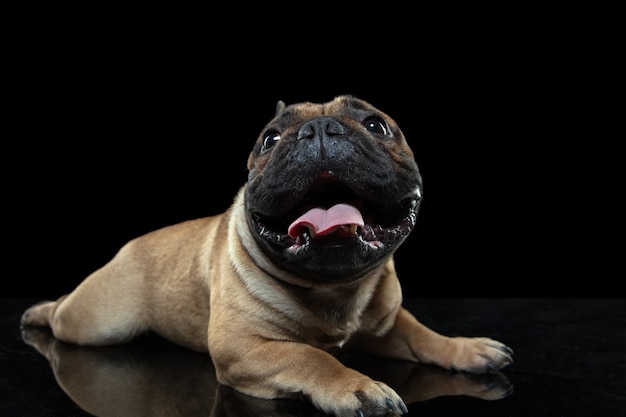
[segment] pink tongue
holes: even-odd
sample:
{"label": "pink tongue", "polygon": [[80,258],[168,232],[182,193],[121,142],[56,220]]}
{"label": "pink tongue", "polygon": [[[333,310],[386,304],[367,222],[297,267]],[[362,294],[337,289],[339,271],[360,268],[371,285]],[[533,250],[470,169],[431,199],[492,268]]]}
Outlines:
{"label": "pink tongue", "polygon": [[290,237],[296,237],[302,234],[307,228],[313,231],[315,235],[323,235],[331,233],[338,227],[345,225],[352,225],[363,226],[364,222],[359,210],[352,206],[347,204],[338,204],[326,210],[319,208],[313,208],[301,216],[290,225],[288,231]]}

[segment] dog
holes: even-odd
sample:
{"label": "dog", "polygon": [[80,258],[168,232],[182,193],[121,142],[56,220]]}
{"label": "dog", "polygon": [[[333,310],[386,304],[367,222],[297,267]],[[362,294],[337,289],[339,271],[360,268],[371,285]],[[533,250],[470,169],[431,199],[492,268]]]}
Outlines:
{"label": "dog", "polygon": [[129,241],[108,263],[88,276],[75,290],[55,301],[42,302],[24,311],[21,326],[49,326],[56,339],[84,346],[100,346],[124,343],[145,332],[153,332],[172,342],[210,355],[219,383],[259,398],[307,398],[314,406],[330,415],[363,417],[407,413],[406,404],[392,388],[340,363],[335,354],[340,349],[357,348],[372,354],[474,373],[493,373],[512,363],[512,350],[503,343],[486,337],[447,337],[421,324],[402,304],[401,284],[395,270],[393,255],[415,226],[422,197],[422,180],[414,155],[396,121],[368,102],[347,94],[324,103],[305,102],[288,105],[279,100],[274,118],[264,127],[247,159],[248,178],[224,213],[168,226]]}

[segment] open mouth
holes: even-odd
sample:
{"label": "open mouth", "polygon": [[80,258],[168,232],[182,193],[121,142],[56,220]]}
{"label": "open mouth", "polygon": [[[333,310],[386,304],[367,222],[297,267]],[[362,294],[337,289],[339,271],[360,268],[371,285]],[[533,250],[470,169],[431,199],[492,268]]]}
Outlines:
{"label": "open mouth", "polygon": [[365,247],[375,250],[382,248],[399,239],[406,237],[416,224],[418,210],[421,197],[419,189],[398,201],[392,203],[370,201],[360,196],[350,188],[334,179],[329,179],[315,183],[304,197],[285,214],[278,217],[265,216],[258,213],[251,213],[258,234],[270,243],[286,248],[293,253],[297,253],[313,244],[331,246],[343,245],[349,242],[362,243]]}

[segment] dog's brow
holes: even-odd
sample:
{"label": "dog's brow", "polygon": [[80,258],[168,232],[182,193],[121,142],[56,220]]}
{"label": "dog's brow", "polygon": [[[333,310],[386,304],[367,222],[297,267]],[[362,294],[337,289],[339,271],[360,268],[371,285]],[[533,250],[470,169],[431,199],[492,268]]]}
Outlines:
{"label": "dog's brow", "polygon": [[296,112],[292,109],[287,109],[280,113],[279,118],[282,119],[289,119],[293,118],[296,114]]}
{"label": "dog's brow", "polygon": [[285,110],[274,117],[268,124],[265,128],[277,128],[282,129],[286,126],[290,125],[296,116],[296,113],[292,110]]}
{"label": "dog's brow", "polygon": [[347,99],[347,104],[352,108],[358,110],[371,110],[360,101],[355,99],[349,99],[348,101]]}

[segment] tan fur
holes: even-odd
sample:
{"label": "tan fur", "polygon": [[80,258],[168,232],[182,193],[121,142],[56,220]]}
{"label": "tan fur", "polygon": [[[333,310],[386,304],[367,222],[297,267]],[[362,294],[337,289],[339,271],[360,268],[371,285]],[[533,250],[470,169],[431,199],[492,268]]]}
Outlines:
{"label": "tan fur", "polygon": [[[331,353],[346,344],[380,355],[473,372],[496,371],[511,362],[510,350],[500,343],[487,338],[447,338],[421,325],[402,305],[401,290],[392,257],[360,279],[341,283],[325,283],[302,279],[273,264],[258,247],[245,220],[244,195],[246,186],[242,187],[230,209],[221,215],[184,222],[149,233],[126,244],[110,262],[95,272],[66,297],[34,306],[23,314],[22,325],[49,325],[56,339],[81,345],[109,345],[125,342],[141,332],[151,330],[171,341],[197,351],[210,353],[219,382],[253,396],[273,398],[304,394],[321,410],[341,416],[353,415],[358,412],[365,416],[385,411],[401,412],[404,406],[400,398],[391,388],[341,364]],[[267,161],[250,159],[250,170],[262,171]],[[301,108],[313,117],[320,111],[307,105]],[[340,106],[334,101],[329,106]]]}

